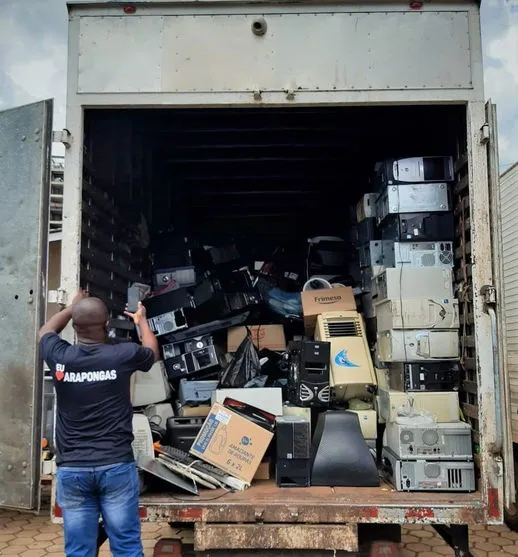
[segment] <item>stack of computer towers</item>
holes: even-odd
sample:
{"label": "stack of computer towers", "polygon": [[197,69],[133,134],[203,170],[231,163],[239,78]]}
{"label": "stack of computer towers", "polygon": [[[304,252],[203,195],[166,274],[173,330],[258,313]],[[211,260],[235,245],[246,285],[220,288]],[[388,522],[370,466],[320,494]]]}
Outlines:
{"label": "stack of computer towers", "polygon": [[361,299],[362,312],[366,320],[374,319],[375,315],[372,293],[372,282],[374,277],[384,269],[383,262],[383,245],[381,241],[381,233],[377,226],[376,220],[376,201],[378,197],[378,193],[366,193],[357,204],[356,213],[356,217],[357,223],[355,228],[356,234],[356,244],[358,251],[358,255],[361,278],[361,288],[362,292]]}
{"label": "stack of computer towers", "polygon": [[[451,205],[451,184],[454,178],[452,157],[414,157],[400,160],[390,159],[377,164],[375,171],[377,186],[375,217],[379,238],[370,242],[369,248],[371,265],[380,263],[380,268],[373,267],[371,291],[377,327],[376,358],[378,365],[386,368],[389,390],[385,395],[389,399],[405,392],[413,407],[422,409],[421,413],[436,424],[430,428],[405,425],[405,437],[392,432],[400,426],[389,421],[384,441],[384,458],[390,465],[392,481],[398,489],[422,489],[455,490],[471,490],[473,470],[471,451],[466,449],[466,430],[470,436],[470,427],[459,422],[460,410],[450,423],[436,423],[442,411],[433,405],[451,405],[454,398],[457,408],[460,377],[459,356],[459,310],[453,287],[454,247],[454,218]],[[436,439],[443,439],[450,434],[456,436],[450,445],[442,446]],[[415,440],[408,443],[412,450],[403,452],[400,446],[402,438]],[[457,435],[462,437],[462,450],[456,450]],[[426,470],[439,474],[435,480],[425,474]],[[415,463],[428,460],[434,465],[429,467]],[[443,393],[429,398],[430,392]]]}

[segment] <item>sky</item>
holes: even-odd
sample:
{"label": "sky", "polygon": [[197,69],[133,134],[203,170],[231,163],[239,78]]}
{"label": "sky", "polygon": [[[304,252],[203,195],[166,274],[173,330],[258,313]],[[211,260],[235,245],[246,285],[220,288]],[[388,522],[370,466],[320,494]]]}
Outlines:
{"label": "sky", "polygon": [[[55,98],[55,130],[64,127],[65,117],[67,15],[64,0],[0,0],[0,110],[46,98]],[[500,171],[504,170],[518,160],[518,0],[482,0],[482,29],[484,52],[486,97],[496,103],[498,112]]]}

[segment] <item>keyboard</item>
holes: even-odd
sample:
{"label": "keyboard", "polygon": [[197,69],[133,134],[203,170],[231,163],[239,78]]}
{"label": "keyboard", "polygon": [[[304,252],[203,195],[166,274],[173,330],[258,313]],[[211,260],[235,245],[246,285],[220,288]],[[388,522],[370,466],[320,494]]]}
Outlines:
{"label": "keyboard", "polygon": [[228,474],[220,469],[198,459],[186,452],[171,446],[157,445],[155,447],[158,453],[188,468],[194,472],[199,472],[204,475],[214,478],[219,483],[234,489],[242,491],[250,485]]}

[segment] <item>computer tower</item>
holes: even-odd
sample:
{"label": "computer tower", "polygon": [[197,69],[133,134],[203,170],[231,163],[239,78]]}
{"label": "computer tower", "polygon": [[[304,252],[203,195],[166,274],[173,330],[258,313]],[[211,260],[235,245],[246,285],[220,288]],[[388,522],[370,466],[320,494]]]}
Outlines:
{"label": "computer tower", "polygon": [[153,274],[153,279],[154,287],[158,290],[168,287],[172,290],[196,285],[196,274],[195,269],[192,265],[188,267],[182,267],[162,269],[156,269]]}
{"label": "computer tower", "polygon": [[429,268],[438,267],[448,269],[452,269],[454,262],[454,256],[453,243],[450,241],[443,241],[439,242],[394,242],[391,250],[385,250],[384,255],[384,263],[386,267],[392,267]]}
{"label": "computer tower", "polygon": [[330,362],[331,366],[330,383],[335,396],[339,400],[346,400],[359,397],[371,396],[376,384],[376,379],[362,316],[355,311],[323,313],[317,317],[317,325],[315,333],[315,340],[329,342],[331,346]]}
{"label": "computer tower", "polygon": [[189,319],[197,324],[207,323],[213,321],[239,313],[243,313],[247,310],[257,308],[262,301],[260,294],[255,291],[245,292],[225,293],[221,291],[216,291],[209,300],[201,304],[194,309],[189,310],[188,315]]}
{"label": "computer tower", "polygon": [[[357,247],[365,244],[371,241],[377,240],[381,239],[381,231],[377,227],[375,218],[368,218],[363,221],[359,223],[355,226],[353,230],[354,234],[353,238],[354,242]],[[389,240],[392,238],[386,238]]]}
{"label": "computer tower", "polygon": [[402,411],[404,416],[413,410],[418,413],[422,411],[430,413],[434,418],[437,423],[443,423],[456,422],[460,421],[460,414],[459,397],[458,392],[413,392],[409,393],[382,388],[378,389],[377,405],[379,416],[387,422],[395,422]]}
{"label": "computer tower", "polygon": [[348,412],[351,412],[357,415],[359,422],[362,434],[365,440],[369,441],[377,439],[377,425],[378,423],[376,410],[354,410],[348,409]]}
{"label": "computer tower", "polygon": [[383,241],[371,241],[359,247],[359,252],[360,268],[371,267],[374,273],[377,267],[380,273],[383,268],[387,266],[391,267],[394,266],[394,242],[390,241]]}
{"label": "computer tower", "polygon": [[276,418],[276,482],[279,487],[306,487],[310,485],[311,428],[310,422],[300,417],[292,416],[284,416]]}
{"label": "computer tower", "polygon": [[384,331],[394,329],[458,329],[460,325],[458,299],[421,298],[413,299],[387,299],[381,302],[375,303],[378,331]]}
{"label": "computer tower", "polygon": [[177,448],[186,452],[190,450],[192,445],[198,434],[204,422],[204,418],[198,417],[172,417],[167,420],[166,426],[167,444]]}
{"label": "computer tower", "polygon": [[372,293],[376,304],[386,299],[416,299],[420,298],[443,299],[450,299],[454,297],[453,288],[453,274],[451,269],[433,268],[419,268],[388,268],[378,275],[373,277],[372,282]]}
{"label": "computer tower", "polygon": [[413,213],[391,214],[387,215],[383,221],[380,230],[381,239],[385,240],[400,241],[412,241],[416,242],[425,241],[440,241],[451,240],[455,235],[454,217],[453,212],[445,212],[443,213]]}
{"label": "computer tower", "polygon": [[377,339],[377,350],[376,355],[380,362],[418,362],[424,360],[459,360],[459,335],[457,330],[433,330],[391,330],[378,332]]}
{"label": "computer tower", "polygon": [[164,361],[168,376],[170,380],[175,380],[187,377],[195,373],[221,365],[222,361],[222,355],[220,351],[213,343],[213,339],[211,335],[205,335],[188,340],[182,343],[174,343],[166,344],[162,346]]}
{"label": "computer tower", "polygon": [[448,423],[425,425],[404,425],[396,423],[387,423],[383,439],[383,445],[401,460],[416,460],[420,459],[433,460],[458,460],[467,461],[473,458],[471,429],[470,425],[464,422],[453,422]]}
{"label": "computer tower", "polygon": [[358,202],[356,208],[356,214],[357,222],[361,223],[367,219],[376,217],[376,201],[379,194],[377,193],[368,193],[363,195],[361,199]]}
{"label": "computer tower", "polygon": [[453,361],[443,361],[435,362],[423,361],[425,362],[413,363],[409,362],[403,363],[391,363],[388,373],[390,388],[397,390],[409,392],[430,391],[447,391],[458,390],[460,385],[460,363]]}
{"label": "computer tower", "polygon": [[148,322],[151,329],[155,335],[159,336],[175,332],[184,329],[188,327],[184,309],[191,305],[191,300],[185,288],[171,291],[145,299],[143,303],[146,309]]}
{"label": "computer tower", "polygon": [[383,188],[376,204],[377,223],[381,223],[388,215],[401,213],[440,212],[447,212],[452,209],[448,184],[444,182],[438,183],[431,183],[392,185]]}
{"label": "computer tower", "polygon": [[361,312],[366,320],[370,319],[374,319],[376,316],[376,309],[374,305],[372,295],[369,291],[361,295],[361,306],[362,310]]}
{"label": "computer tower", "polygon": [[168,382],[165,369],[164,362],[160,360],[155,362],[148,372],[136,371],[131,379],[131,399],[133,407],[139,407],[157,403],[167,400],[171,394],[171,388]]}
{"label": "computer tower", "polygon": [[315,342],[304,340],[290,341],[287,353],[289,365],[288,386],[288,400],[294,404],[302,406],[328,407],[330,400],[330,350],[331,346],[329,342]]}
{"label": "computer tower", "polygon": [[378,184],[382,186],[405,183],[450,182],[454,180],[453,158],[449,156],[422,156],[420,157],[410,157],[398,159],[387,159],[376,164],[375,169]]}
{"label": "computer tower", "polygon": [[474,466],[473,461],[428,461],[423,459],[415,461],[398,459],[391,451],[385,448],[382,454],[383,473],[386,479],[391,482],[397,491],[437,491],[470,492],[476,490]]}
{"label": "computer tower", "polygon": [[213,380],[189,380],[184,378],[180,380],[178,399],[181,404],[184,405],[190,403],[201,403],[210,401],[212,394],[217,388],[219,383],[219,379]]}

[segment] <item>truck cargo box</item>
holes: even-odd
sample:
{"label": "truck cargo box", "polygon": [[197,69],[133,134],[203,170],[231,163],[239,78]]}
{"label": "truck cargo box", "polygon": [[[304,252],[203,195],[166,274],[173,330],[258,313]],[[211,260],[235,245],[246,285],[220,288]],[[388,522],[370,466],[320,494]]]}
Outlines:
{"label": "truck cargo box", "polygon": [[[80,284],[104,299],[115,316],[124,306],[127,286],[149,274],[146,234],[171,226],[185,228],[213,242],[237,233],[253,238],[249,249],[299,241],[319,235],[353,236],[354,212],[359,199],[370,190],[371,174],[376,161],[422,153],[455,156],[451,204],[455,217],[453,284],[459,301],[460,349],[463,373],[459,395],[462,411],[473,428],[477,459],[477,481],[474,493],[398,493],[385,483],[376,488],[277,488],[272,481],[257,482],[244,492],[205,497],[153,494],[141,497],[142,520],[195,523],[195,549],[264,548],[266,530],[280,549],[353,549],[356,523],[397,524],[416,522],[439,524],[502,523],[504,502],[511,503],[510,479],[509,434],[501,418],[503,378],[494,346],[496,335],[493,261],[499,257],[499,243],[491,243],[490,231],[495,221],[490,201],[493,191],[496,142],[493,107],[484,104],[478,3],[461,0],[420,5],[371,3],[206,3],[144,2],[126,11],[122,2],[70,2],[67,129],[58,137],[66,146],[61,285],[56,300],[67,301]],[[29,276],[24,284],[7,279],[8,317],[16,315],[23,302],[32,315],[23,317],[24,342],[30,344],[30,358],[19,365],[16,347],[3,353],[0,380],[19,368],[35,370],[30,384],[0,390],[1,408],[11,408],[13,428],[1,434],[0,443],[10,445],[8,465],[1,474],[0,504],[34,509],[37,505],[40,376],[33,339],[42,315],[32,300],[44,298],[44,257],[14,265],[8,276]],[[16,197],[1,206],[7,216],[17,206],[19,220],[28,223],[15,246],[45,249],[41,230],[24,245],[22,237],[37,220],[45,198],[29,208]],[[0,186],[14,196],[24,177],[0,174]],[[286,528],[315,528],[320,536],[282,536]],[[45,175],[45,159],[39,153],[39,167],[31,166],[31,182]],[[0,115],[13,132],[26,129]],[[14,230],[2,224],[0,237]],[[60,507],[53,507],[53,517],[60,521]],[[66,329],[64,336],[73,341],[72,330]],[[30,475],[19,463],[30,463]],[[506,458],[505,476],[502,472],[502,456]],[[16,408],[6,402],[17,398]]]}

